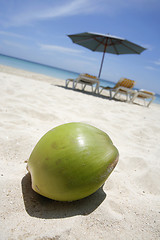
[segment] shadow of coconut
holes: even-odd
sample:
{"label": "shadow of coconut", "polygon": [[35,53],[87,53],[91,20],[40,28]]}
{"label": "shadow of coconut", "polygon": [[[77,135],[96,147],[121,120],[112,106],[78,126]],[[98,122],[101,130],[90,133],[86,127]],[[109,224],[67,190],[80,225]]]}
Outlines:
{"label": "shadow of coconut", "polygon": [[52,200],[44,197],[38,194],[32,190],[31,185],[31,178],[29,173],[23,177],[21,184],[22,184],[22,189],[23,197],[25,208],[27,212],[30,216],[39,218],[48,219],[53,219],[70,217],[78,215],[87,215],[93,212],[104,200],[106,196],[105,192],[103,191],[102,187],[93,194],[88,197],[85,198],[77,201],[71,202],[61,202]]}

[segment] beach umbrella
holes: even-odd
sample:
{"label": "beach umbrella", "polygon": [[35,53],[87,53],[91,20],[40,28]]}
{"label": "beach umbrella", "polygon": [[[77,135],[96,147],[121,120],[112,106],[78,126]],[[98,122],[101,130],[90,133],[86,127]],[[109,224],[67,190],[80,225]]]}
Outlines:
{"label": "beach umbrella", "polygon": [[98,77],[99,79],[101,74],[104,58],[106,52],[109,53],[120,55],[121,54],[139,54],[145,50],[147,49],[140,46],[125,39],[107,34],[102,34],[89,32],[85,32],[83,33],[82,33],[70,35],[67,36],[71,38],[72,42],[87,48],[93,51],[98,52],[103,52],[103,54],[99,72]]}

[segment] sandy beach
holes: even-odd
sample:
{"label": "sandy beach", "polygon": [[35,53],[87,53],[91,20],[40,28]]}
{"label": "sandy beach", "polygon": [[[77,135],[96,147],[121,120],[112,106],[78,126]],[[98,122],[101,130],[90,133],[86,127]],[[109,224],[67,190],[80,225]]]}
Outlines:
{"label": "sandy beach", "polygon": [[[0,65],[0,81],[1,85],[0,92],[0,162],[0,239],[5,240],[82,240],[117,240],[156,240],[160,239],[160,149],[159,145],[160,139],[160,105],[152,103],[149,108],[140,105],[107,99],[106,97],[96,96],[88,92],[76,91],[70,88],[65,88],[65,81],[42,75],[28,72]],[[39,139],[49,130],[61,124],[75,121],[88,123],[104,131],[108,134],[119,151],[120,155],[118,164],[102,188],[92,195],[79,201],[69,203],[53,201],[36,194],[31,188],[30,177],[26,169],[26,162]]]}

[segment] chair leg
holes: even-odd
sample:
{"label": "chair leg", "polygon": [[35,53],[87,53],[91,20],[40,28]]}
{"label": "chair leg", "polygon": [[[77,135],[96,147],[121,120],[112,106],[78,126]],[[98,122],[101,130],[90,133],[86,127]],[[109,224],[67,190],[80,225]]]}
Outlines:
{"label": "chair leg", "polygon": [[82,84],[82,89],[84,92],[86,85],[86,84],[84,84],[84,87]]}
{"label": "chair leg", "polygon": [[113,98],[115,98],[115,96],[119,93],[119,89],[118,89],[115,91],[115,95],[114,93]]}
{"label": "chair leg", "polygon": [[109,90],[110,95],[110,99],[112,99],[112,90]]}
{"label": "chair leg", "polygon": [[[100,94],[99,87],[100,86],[96,84],[94,92],[94,93],[98,92],[96,93]],[[93,89],[93,86],[92,87]]]}
{"label": "chair leg", "polygon": [[65,85],[67,89],[69,82],[69,81],[70,80],[66,79],[66,84]]}
{"label": "chair leg", "polygon": [[154,96],[148,104],[147,107],[149,107],[149,106],[153,101],[155,99]]}
{"label": "chair leg", "polygon": [[77,83],[78,82],[73,81],[73,89],[76,89]]}
{"label": "chair leg", "polygon": [[92,93],[93,91],[93,86],[91,85]]}
{"label": "chair leg", "polygon": [[138,92],[136,92],[133,96],[131,100],[132,104],[138,95]]}
{"label": "chair leg", "polygon": [[105,89],[101,88],[102,89],[98,92],[100,93]]}
{"label": "chair leg", "polygon": [[129,102],[129,93],[127,91],[126,96],[126,101]]}

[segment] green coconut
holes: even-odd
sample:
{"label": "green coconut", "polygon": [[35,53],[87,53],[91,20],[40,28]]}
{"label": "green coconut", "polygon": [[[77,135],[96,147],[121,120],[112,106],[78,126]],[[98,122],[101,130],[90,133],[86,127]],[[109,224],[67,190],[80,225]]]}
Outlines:
{"label": "green coconut", "polygon": [[74,201],[88,196],[98,190],[104,183],[118,162],[118,158],[119,154],[117,149],[113,144],[111,140],[107,134],[99,129],[90,125],[83,123],[74,122],[61,125],[47,132],[39,141],[33,150],[28,161],[28,165],[27,168],[31,175],[32,185],[32,189],[38,193],[48,198],[60,201]]}

